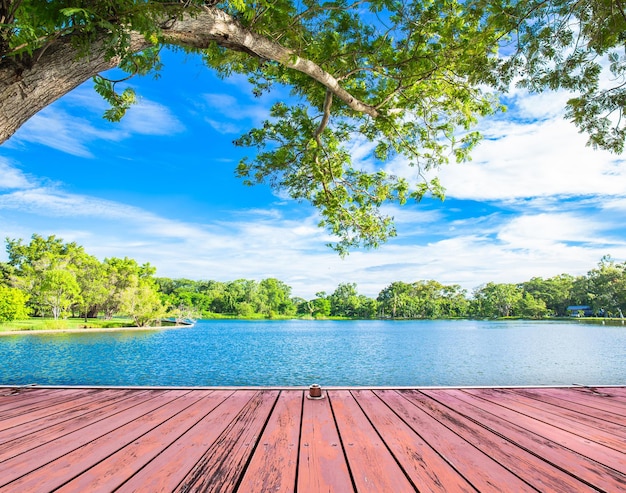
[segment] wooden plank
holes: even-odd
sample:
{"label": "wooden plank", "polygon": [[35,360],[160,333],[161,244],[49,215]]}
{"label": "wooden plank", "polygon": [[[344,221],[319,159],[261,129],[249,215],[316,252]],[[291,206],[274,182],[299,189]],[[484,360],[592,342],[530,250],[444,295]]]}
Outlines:
{"label": "wooden plank", "polygon": [[[37,410],[11,418],[0,420],[0,444],[17,437],[44,429],[82,414],[92,411],[96,408],[103,406],[114,400],[120,400],[125,396],[129,397],[137,391],[129,390],[99,390],[93,393],[87,392],[81,396]],[[9,430],[15,427],[20,427],[16,430]]]}
{"label": "wooden plank", "polygon": [[25,388],[3,388],[0,392],[0,412],[4,412],[10,409],[43,399],[51,397],[55,394],[63,393],[63,391],[68,389],[50,389],[30,387]]}
{"label": "wooden plank", "polygon": [[246,470],[238,489],[243,492],[265,492],[286,493],[295,491],[300,439],[300,433],[303,399],[303,391],[282,391],[261,438],[258,446]]}
{"label": "wooden plank", "polygon": [[498,389],[485,389],[473,390],[469,389],[467,392],[516,412],[521,413],[532,418],[577,435],[583,438],[604,445],[621,453],[625,453],[624,446],[626,442],[626,430],[621,427],[603,423],[584,415],[579,415],[562,410],[559,412],[558,408],[548,409],[548,406],[538,407],[533,400],[529,403],[521,396]]}
{"label": "wooden plank", "polygon": [[[10,487],[18,491],[50,491],[55,490],[94,465],[106,459],[108,463],[112,462],[108,457],[126,446],[131,449],[131,454],[126,450],[125,457],[126,461],[118,461],[113,472],[118,478],[127,478],[175,439],[175,437],[168,441],[168,437],[173,433],[179,436],[200,419],[201,406],[194,406],[212,391],[194,391],[181,396],[154,410],[52,461],[11,483]],[[167,445],[162,445],[164,440]]]}
{"label": "wooden plank", "polygon": [[595,388],[599,393],[608,395],[616,400],[626,403],[626,387],[620,386],[622,387],[601,387]]}
{"label": "wooden plank", "polygon": [[417,433],[395,414],[384,401],[386,393],[360,390],[352,392],[359,405],[394,456],[396,460],[420,492],[475,492],[476,490]]}
{"label": "wooden plank", "polygon": [[419,403],[408,399],[410,392],[381,391],[377,393],[402,419],[432,447],[460,474],[479,491],[502,491],[502,486],[506,484],[510,491],[523,492],[537,491],[488,455],[485,451],[475,447],[435,419],[423,409],[419,407]]}
{"label": "wooden plank", "polygon": [[0,486],[5,485],[73,450],[114,430],[119,427],[131,422],[148,413],[189,392],[172,390],[163,392],[159,394],[153,393],[150,399],[144,398],[144,402],[112,415],[107,416],[97,421],[89,420],[81,428],[44,443],[33,449],[28,450],[0,463]]}
{"label": "wooden plank", "polygon": [[508,389],[508,391],[537,401],[539,406],[547,404],[569,410],[579,415],[592,416],[596,419],[626,427],[626,415],[622,415],[612,412],[596,409],[579,403],[566,400],[554,396],[550,389],[544,388],[538,389]]}
{"label": "wooden plank", "polygon": [[594,486],[600,490],[609,492],[626,490],[626,477],[613,469],[591,460],[547,438],[528,430],[519,423],[508,421],[489,411],[489,405],[485,409],[476,406],[476,398],[459,390],[448,389],[444,390],[421,390],[420,392],[432,397],[448,407],[476,422],[486,428],[578,478],[582,481]]}
{"label": "wooden plank", "polygon": [[584,388],[553,388],[551,390],[554,396],[562,398],[569,401],[585,405],[591,408],[612,412],[622,415],[626,415],[626,403],[615,397],[615,393],[613,389],[601,390],[596,391]]}
{"label": "wooden plank", "polygon": [[208,413],[194,426],[181,436],[145,467],[138,472],[122,487],[122,491],[172,491],[177,487],[187,474],[236,417],[256,394],[256,391],[240,391],[232,392],[220,391],[221,396],[228,397],[219,405]]}
{"label": "wooden plank", "polygon": [[453,406],[448,407],[429,396],[417,392],[403,392],[406,396],[438,421],[478,449],[482,450],[517,476],[523,479],[539,491],[546,491],[568,493],[575,492],[579,493],[597,491],[569,474],[520,447],[512,441],[508,440],[457,412]]}
{"label": "wooden plank", "polygon": [[[618,471],[626,471],[626,456],[622,453],[592,440],[554,426],[551,424],[500,405],[482,397],[479,392],[471,389],[464,389],[465,393],[473,397],[477,406],[486,409],[508,421],[514,423],[557,443]],[[487,397],[490,389],[481,389]]]}
{"label": "wooden plank", "polygon": [[40,491],[162,491],[235,491],[250,493],[270,491],[347,491],[494,491],[626,491],[626,407],[626,388],[568,389],[515,389],[331,390],[323,400],[315,401],[303,398],[303,390],[240,390],[24,389],[17,395],[2,395],[4,388],[0,388],[0,409],[4,405],[6,419],[0,419],[0,491],[6,492]]}
{"label": "wooden plank", "polygon": [[345,457],[341,445],[339,436],[326,393],[324,391],[324,398],[319,400],[305,399],[304,403],[301,430],[301,441],[299,461],[297,491],[306,493],[311,492],[353,492],[353,487]]}
{"label": "wooden plank", "polygon": [[214,493],[233,491],[245,470],[246,465],[257,444],[260,435],[279,395],[279,391],[264,390],[258,392],[228,426],[224,432],[209,449],[176,489],[176,491],[210,491]]}
{"label": "wooden plank", "polygon": [[356,490],[360,492],[413,492],[417,489],[410,482],[372,426],[352,395],[346,391],[328,391],[328,395],[346,456]]}
{"label": "wooden plank", "polygon": [[[31,434],[21,435],[21,427],[11,429],[6,431],[7,435],[14,432],[16,438],[6,442],[0,450],[0,464],[4,461],[19,454],[46,444],[58,438],[81,429],[109,416],[114,415],[141,404],[154,396],[146,391],[139,391],[128,397],[122,397],[105,406],[93,410],[89,413],[84,413],[74,419],[67,421],[63,421],[57,424]],[[165,393],[168,392],[164,390],[159,393]]]}
{"label": "wooden plank", "polygon": [[[30,395],[19,395],[20,399],[14,401],[5,405],[4,409],[0,410],[0,419],[6,419],[17,416],[20,416],[38,409],[44,409],[49,406],[58,403],[66,402],[77,396],[84,394],[85,391],[81,389],[60,389],[56,390],[50,389],[45,389],[51,392],[33,393]],[[88,390],[86,392],[94,392]]]}

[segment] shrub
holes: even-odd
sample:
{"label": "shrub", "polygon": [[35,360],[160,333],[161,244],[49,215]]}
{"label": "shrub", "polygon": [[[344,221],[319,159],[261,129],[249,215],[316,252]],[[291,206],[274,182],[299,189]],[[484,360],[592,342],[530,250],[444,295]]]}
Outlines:
{"label": "shrub", "polygon": [[28,312],[25,305],[28,297],[25,293],[18,289],[0,285],[0,322],[10,322],[19,319],[23,319],[28,317]]}

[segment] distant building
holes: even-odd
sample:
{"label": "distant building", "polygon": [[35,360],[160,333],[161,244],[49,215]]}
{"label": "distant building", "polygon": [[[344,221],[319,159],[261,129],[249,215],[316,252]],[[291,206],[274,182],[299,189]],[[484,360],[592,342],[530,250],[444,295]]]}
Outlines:
{"label": "distant building", "polygon": [[590,306],[586,305],[572,305],[567,307],[567,312],[570,313],[570,316],[580,317],[581,316],[593,316],[593,312]]}

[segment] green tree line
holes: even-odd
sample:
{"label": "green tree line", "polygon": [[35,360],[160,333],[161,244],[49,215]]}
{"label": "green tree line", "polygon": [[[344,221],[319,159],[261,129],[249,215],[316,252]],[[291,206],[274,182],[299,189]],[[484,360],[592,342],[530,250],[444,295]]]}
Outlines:
{"label": "green tree line", "polygon": [[101,262],[74,242],[68,243],[54,236],[45,238],[35,233],[28,244],[22,240],[6,239],[8,262],[0,264],[0,321],[9,321],[30,316],[103,318],[109,319],[117,315],[130,316],[138,327],[155,323],[168,316],[178,320],[222,316],[246,318],[258,317],[359,318],[423,319],[477,317],[486,318],[512,317],[537,318],[575,315],[567,307],[588,306],[596,315],[621,317],[626,308],[626,262],[620,263],[607,256],[602,258],[596,268],[581,276],[563,274],[549,278],[534,277],[519,284],[490,282],[475,288],[471,294],[458,285],[445,285],[433,280],[421,280],[411,283],[396,281],[383,288],[375,299],[358,293],[357,283],[340,283],[332,293],[320,292],[312,299],[293,297],[290,286],[278,279],[268,278],[260,281],[244,279],[229,281],[177,279],[155,277],[156,269],[148,263],[141,265],[129,258],[106,258]]}

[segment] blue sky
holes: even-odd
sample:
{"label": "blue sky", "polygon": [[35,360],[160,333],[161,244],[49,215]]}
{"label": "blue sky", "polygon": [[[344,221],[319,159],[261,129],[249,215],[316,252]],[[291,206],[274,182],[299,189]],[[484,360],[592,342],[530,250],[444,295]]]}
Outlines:
{"label": "blue sky", "polygon": [[[585,147],[586,138],[561,116],[567,95],[551,93],[530,96],[516,90],[507,96],[508,111],[480,123],[485,138],[469,163],[448,165],[436,172],[448,192],[445,202],[428,199],[419,204],[385,208],[396,220],[399,236],[377,250],[358,250],[342,259],[324,245],[333,239],[316,226],[319,219],[314,208],[277,195],[265,186],[246,187],[234,175],[235,166],[247,150],[232,146],[233,140],[266,117],[271,104],[287,94],[280,89],[254,99],[243,76],[221,81],[196,58],[166,51],[161,79],[137,78],[130,80],[141,100],[118,125],[101,119],[106,106],[88,82],[29,120],[0,150],[0,233],[4,237],[29,239],[32,234],[54,235],[79,244],[96,257],[126,256],[155,265],[159,276],[220,280],[278,278],[293,287],[292,295],[311,299],[318,291],[332,292],[340,282],[356,282],[360,293],[373,297],[393,281],[435,280],[472,289],[486,282],[522,282],[535,276],[548,277],[562,273],[585,274],[607,253],[619,261],[626,260],[626,161],[623,157]],[[400,158],[386,164],[387,170],[410,178],[415,172]],[[357,140],[349,144],[356,159],[367,167],[367,145]]]}

